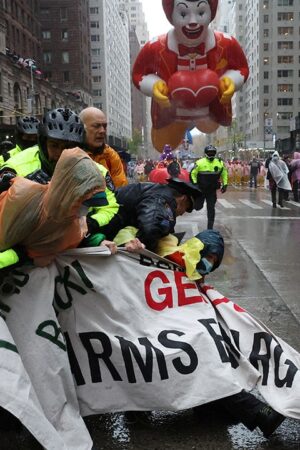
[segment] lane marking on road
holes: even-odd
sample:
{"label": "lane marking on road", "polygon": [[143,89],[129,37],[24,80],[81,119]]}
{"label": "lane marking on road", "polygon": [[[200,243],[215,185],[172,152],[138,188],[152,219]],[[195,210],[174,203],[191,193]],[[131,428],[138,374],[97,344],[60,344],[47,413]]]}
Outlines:
{"label": "lane marking on road", "polygon": [[[178,226],[179,224],[180,228],[181,228],[186,227],[191,228],[192,234],[195,235],[199,233],[199,225],[196,223],[191,221],[187,221],[179,220],[178,222],[177,220],[176,228],[178,228],[177,224]],[[187,231],[186,228],[183,230],[186,231]]]}
{"label": "lane marking on road", "polygon": [[226,216],[222,217],[222,222],[223,220],[242,219],[247,219],[245,220],[255,219],[268,220],[266,219],[275,220],[300,220],[300,217],[295,217],[287,216],[289,217],[277,216],[248,216],[242,215],[244,216]]}
{"label": "lane marking on road", "polygon": [[[261,200],[262,202],[270,206],[274,206],[273,205],[272,201],[268,200]],[[279,209],[284,210],[290,210],[290,208],[284,207],[283,208],[279,207]]]}
{"label": "lane marking on road", "polygon": [[300,203],[290,200],[286,202],[288,202],[288,203],[300,208]]}
{"label": "lane marking on road", "polygon": [[247,206],[248,206],[253,209],[258,210],[260,210],[264,208],[260,206],[259,206],[252,202],[248,200],[239,199],[239,201]]}
{"label": "lane marking on road", "polygon": [[224,208],[229,209],[235,209],[236,207],[226,200],[224,199],[218,199],[218,203],[220,203]]}

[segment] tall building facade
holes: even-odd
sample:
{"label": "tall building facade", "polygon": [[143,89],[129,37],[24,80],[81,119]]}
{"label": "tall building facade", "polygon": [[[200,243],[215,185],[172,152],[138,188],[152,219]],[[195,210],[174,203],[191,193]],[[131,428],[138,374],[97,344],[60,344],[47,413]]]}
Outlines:
{"label": "tall building facade", "polygon": [[0,0],[0,139],[13,139],[17,116],[28,115],[33,115],[41,118],[44,111],[61,106],[66,106],[79,111],[86,105],[82,100],[77,98],[73,95],[68,94],[59,87],[51,84],[45,77],[45,73],[38,68],[42,68],[41,55],[42,51],[40,34],[39,9],[40,2],[36,0],[25,1]]}
{"label": "tall building facade", "polygon": [[89,25],[89,7],[88,0],[39,0],[40,10],[39,14],[41,25],[41,38],[43,58],[43,66],[48,79],[53,83],[82,100],[87,104],[91,104],[91,75]]}
{"label": "tall building facade", "polygon": [[92,84],[93,104],[104,111],[108,117],[108,129],[109,143],[116,148],[124,148],[126,141],[131,138],[132,133],[131,116],[130,66],[129,37],[129,26],[127,17],[120,7],[119,0],[89,0],[91,52],[92,58]]}
{"label": "tall building facade", "polygon": [[[246,116],[244,127],[248,146],[266,149],[274,148],[275,139],[284,139],[290,136],[290,119],[298,115],[300,108],[300,86],[299,82],[300,70],[299,44],[300,38],[300,0],[243,0],[244,9],[243,13],[245,18],[244,45],[250,68],[250,78],[246,86],[245,100],[244,105]],[[236,3],[242,8],[240,2]]]}
{"label": "tall building facade", "polygon": [[[157,157],[156,152],[153,147],[151,141],[151,99],[145,96],[138,91],[131,81],[132,114],[132,126],[133,130],[137,130],[141,133],[142,137],[141,154],[145,157]],[[149,39],[149,34],[142,3],[140,0],[119,0],[121,7],[127,15],[129,23],[130,35],[130,56],[131,72],[136,58],[141,48]]]}

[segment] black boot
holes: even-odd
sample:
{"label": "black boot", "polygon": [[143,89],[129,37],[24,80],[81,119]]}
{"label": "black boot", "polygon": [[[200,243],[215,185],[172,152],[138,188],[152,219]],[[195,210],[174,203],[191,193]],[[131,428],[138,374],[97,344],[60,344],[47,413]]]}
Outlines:
{"label": "black boot", "polygon": [[270,406],[266,405],[258,412],[257,417],[257,425],[261,431],[262,431],[265,438],[269,438],[271,435],[280,425],[285,419],[285,417],[271,408]]}
{"label": "black boot", "polygon": [[226,412],[242,423],[252,432],[257,426],[262,431],[265,437],[269,437],[283,421],[285,417],[278,413],[265,403],[258,399],[254,395],[243,390],[243,391],[237,394],[218,400],[219,405],[226,410]]}

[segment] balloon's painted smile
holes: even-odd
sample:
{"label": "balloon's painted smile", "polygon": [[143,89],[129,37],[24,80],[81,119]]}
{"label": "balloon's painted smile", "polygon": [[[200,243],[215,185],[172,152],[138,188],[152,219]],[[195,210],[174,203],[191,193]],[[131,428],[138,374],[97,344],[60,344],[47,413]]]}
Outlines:
{"label": "balloon's painted smile", "polygon": [[196,28],[191,28],[187,26],[186,26],[182,28],[182,31],[185,36],[190,39],[198,39],[201,35],[203,31],[204,27],[202,25]]}

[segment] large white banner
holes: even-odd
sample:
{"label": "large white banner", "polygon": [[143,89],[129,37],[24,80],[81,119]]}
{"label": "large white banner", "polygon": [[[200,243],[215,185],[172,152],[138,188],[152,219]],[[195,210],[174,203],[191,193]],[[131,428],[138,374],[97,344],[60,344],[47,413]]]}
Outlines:
{"label": "large white banner", "polygon": [[[256,386],[269,404],[284,415],[300,419],[300,355],[248,313],[208,286],[200,288],[170,263],[143,255],[118,254],[110,257],[100,249],[80,249],[64,254],[49,268],[15,272],[13,276],[0,282],[0,313],[3,318],[0,324],[0,405],[8,409],[21,420],[47,449],[91,449],[91,440],[80,415],[129,410],[181,410],[212,401]],[[15,381],[10,383],[12,373]]]}

